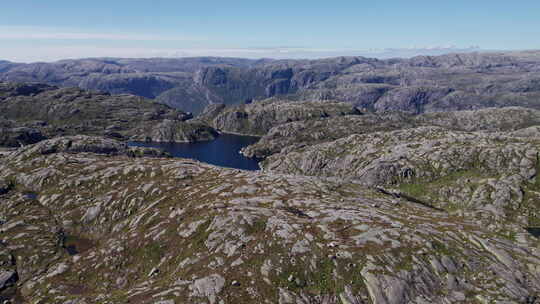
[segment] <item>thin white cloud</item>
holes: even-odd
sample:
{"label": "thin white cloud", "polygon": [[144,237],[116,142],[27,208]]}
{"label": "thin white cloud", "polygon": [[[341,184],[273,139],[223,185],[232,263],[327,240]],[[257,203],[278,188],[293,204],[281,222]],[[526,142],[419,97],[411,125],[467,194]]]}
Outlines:
{"label": "thin white cloud", "polygon": [[[8,60],[18,62],[53,61],[65,59],[96,57],[119,57],[123,58],[162,57],[184,57],[207,56],[287,59],[333,57],[338,56],[359,56],[385,58],[394,57],[410,57],[418,55],[437,55],[452,52],[464,52],[479,49],[477,48],[458,48],[454,45],[432,46],[400,48],[382,48],[360,49],[330,48],[280,47],[211,48],[207,47],[192,48],[187,45],[209,45],[210,39],[203,37],[194,37],[182,35],[164,35],[144,33],[92,32],[76,29],[28,26],[12,26],[0,25],[0,60]],[[153,47],[142,47],[140,42],[152,43]],[[174,42],[181,42],[186,47],[180,48],[172,48],[180,44]],[[121,46],[126,45],[140,45],[135,47]]]}
{"label": "thin white cloud", "polygon": [[206,56],[229,57],[239,57],[256,59],[261,58],[289,59],[334,57],[339,56],[360,56],[381,58],[402,57],[410,57],[420,55],[437,55],[454,52],[463,52],[478,51],[478,48],[443,48],[387,49],[371,49],[367,50],[343,49],[289,48],[285,47],[277,48],[187,48],[180,49],[170,48],[126,47],[117,47],[90,45],[54,46],[43,46],[28,47],[20,46],[0,46],[0,60],[7,60],[15,62],[34,62],[41,61],[50,62],[65,59],[72,59],[98,57],[137,58],[162,57],[173,58]]}
{"label": "thin white cloud", "polygon": [[35,62],[39,61],[50,62],[65,59],[72,59],[98,57],[138,58],[149,57],[169,57],[171,50],[144,48],[104,47],[89,45],[78,45],[76,46],[40,46],[32,47],[8,46],[0,48],[0,60],[6,60],[16,62]]}
{"label": "thin white cloud", "polygon": [[0,26],[0,40],[30,40],[34,39],[51,40],[101,40],[124,41],[200,41],[207,40],[206,38],[177,35],[173,35],[167,36],[142,33],[119,33],[87,32],[78,30],[58,28],[37,27],[19,26]]}

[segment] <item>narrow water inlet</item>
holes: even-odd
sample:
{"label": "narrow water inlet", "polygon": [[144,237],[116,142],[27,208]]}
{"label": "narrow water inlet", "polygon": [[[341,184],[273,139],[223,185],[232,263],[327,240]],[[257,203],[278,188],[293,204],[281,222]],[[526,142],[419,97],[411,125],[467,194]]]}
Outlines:
{"label": "narrow water inlet", "polygon": [[261,138],[250,136],[245,136],[230,134],[222,134],[214,140],[210,141],[191,143],[172,143],[150,142],[130,142],[129,146],[159,148],[169,153],[174,157],[189,158],[219,166],[245,170],[255,171],[260,170],[259,164],[260,159],[246,157],[240,153],[241,149],[257,142]]}

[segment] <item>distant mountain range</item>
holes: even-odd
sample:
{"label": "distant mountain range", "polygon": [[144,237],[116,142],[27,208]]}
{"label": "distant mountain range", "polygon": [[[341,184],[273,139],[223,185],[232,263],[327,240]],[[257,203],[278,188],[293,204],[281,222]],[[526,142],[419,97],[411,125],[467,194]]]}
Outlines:
{"label": "distant mountain range", "polygon": [[438,56],[419,56],[407,59],[378,59],[362,57],[341,57],[312,60],[291,60],[225,58],[209,57],[169,59],[165,58],[133,59],[102,58],[58,61],[51,63],[35,63],[25,64],[0,61],[0,81],[21,82],[40,82],[54,85],[104,91],[115,94],[126,93],[147,97],[181,110],[197,114],[210,104],[240,104],[275,96],[285,99],[317,101],[326,100],[343,101],[368,110],[379,111],[398,110],[416,114],[427,112],[474,109],[487,107],[520,106],[540,108],[540,50],[526,52],[449,54]]}

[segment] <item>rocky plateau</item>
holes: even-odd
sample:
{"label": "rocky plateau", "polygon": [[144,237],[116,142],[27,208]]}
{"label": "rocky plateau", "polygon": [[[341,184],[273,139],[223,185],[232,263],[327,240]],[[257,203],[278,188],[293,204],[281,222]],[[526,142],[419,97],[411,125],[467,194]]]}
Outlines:
{"label": "rocky plateau", "polygon": [[[372,304],[540,304],[540,80],[540,57],[538,52],[463,54],[383,60],[355,57],[314,60],[258,60],[214,58],[152,59],[90,59],[31,64],[0,62],[0,134],[0,303],[63,304],[181,304],[185,303]],[[155,148],[130,147],[129,141],[192,142],[215,139],[221,132],[260,136],[259,142],[241,149],[244,156],[260,158],[260,171],[247,171],[178,158]]]}
{"label": "rocky plateau", "polygon": [[[483,210],[473,203],[468,209],[452,208],[444,204],[430,206],[410,197],[368,186],[354,180],[226,169],[188,160],[150,157],[135,158],[127,153],[123,144],[99,137],[77,136],[48,140],[19,149],[2,158],[0,162],[2,237],[1,293],[3,298],[28,303],[490,303],[538,303],[540,286],[540,241],[521,224],[527,210],[516,205],[514,218],[487,208],[482,218],[475,211]],[[509,201],[514,194],[512,181],[520,181],[535,190],[536,156],[534,148],[517,143],[503,156],[522,155],[521,160],[494,161],[492,165],[507,172],[506,177],[484,183],[486,187],[507,183],[494,191],[509,190]],[[425,129],[404,136],[430,136],[434,140],[448,136],[443,130]],[[498,196],[484,195],[485,204],[503,208],[508,202]],[[530,200],[537,204],[539,198],[532,189]],[[495,225],[484,225],[489,219]]]}

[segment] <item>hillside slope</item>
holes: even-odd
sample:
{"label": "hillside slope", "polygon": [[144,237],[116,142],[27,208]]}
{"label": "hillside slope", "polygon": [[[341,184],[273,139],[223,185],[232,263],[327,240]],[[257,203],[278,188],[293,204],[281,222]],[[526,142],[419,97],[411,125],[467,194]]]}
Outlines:
{"label": "hillside slope", "polygon": [[0,146],[16,146],[34,143],[47,138],[65,135],[103,135],[109,137],[126,140],[132,139],[162,141],[175,141],[180,142],[212,139],[217,135],[216,131],[209,127],[200,123],[186,121],[193,115],[169,107],[144,98],[131,95],[112,95],[107,93],[83,90],[76,88],[61,88],[40,84],[0,83]]}

